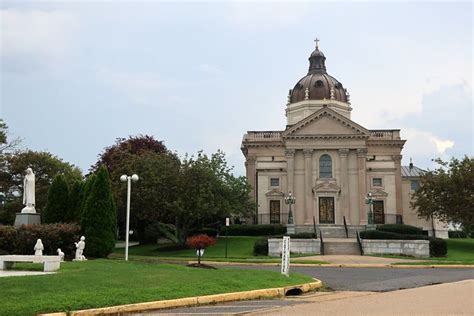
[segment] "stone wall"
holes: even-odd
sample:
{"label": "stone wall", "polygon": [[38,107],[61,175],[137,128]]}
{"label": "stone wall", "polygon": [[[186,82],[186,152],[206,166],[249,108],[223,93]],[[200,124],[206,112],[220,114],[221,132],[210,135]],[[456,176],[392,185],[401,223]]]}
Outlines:
{"label": "stone wall", "polygon": [[430,252],[429,245],[429,241],[425,240],[362,240],[363,249],[365,254],[381,254],[404,255],[425,258],[429,257]]}
{"label": "stone wall", "polygon": [[[320,254],[320,241],[317,239],[290,239],[290,252],[297,254]],[[268,242],[269,253],[267,254],[270,256],[280,256],[282,249],[282,239],[269,239]]]}

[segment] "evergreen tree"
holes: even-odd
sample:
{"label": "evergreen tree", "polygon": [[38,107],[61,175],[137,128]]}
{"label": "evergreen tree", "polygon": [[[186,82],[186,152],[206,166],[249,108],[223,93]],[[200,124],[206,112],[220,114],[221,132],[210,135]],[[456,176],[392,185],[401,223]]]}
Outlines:
{"label": "evergreen tree", "polygon": [[83,185],[82,192],[82,197],[80,207],[80,212],[79,222],[83,221],[82,220],[82,217],[87,199],[88,198],[92,187],[94,182],[95,182],[96,176],[95,174],[91,174],[85,181]]}
{"label": "evergreen tree", "polygon": [[116,210],[112,195],[111,183],[108,171],[104,166],[100,167],[92,184],[84,206],[81,223],[86,238],[87,244],[85,251],[87,256],[96,257],[105,257],[112,252],[115,246],[116,236]]}
{"label": "evergreen tree", "polygon": [[67,222],[68,214],[68,204],[69,192],[67,183],[64,176],[61,173],[54,178],[50,188],[48,192],[46,207],[43,213],[43,217],[44,223],[50,223]]}
{"label": "evergreen tree", "polygon": [[70,191],[68,203],[69,203],[68,212],[68,216],[67,221],[70,222],[74,222],[78,223],[80,222],[82,213],[81,212],[81,206],[83,198],[83,191],[84,183],[81,181],[75,181]]}

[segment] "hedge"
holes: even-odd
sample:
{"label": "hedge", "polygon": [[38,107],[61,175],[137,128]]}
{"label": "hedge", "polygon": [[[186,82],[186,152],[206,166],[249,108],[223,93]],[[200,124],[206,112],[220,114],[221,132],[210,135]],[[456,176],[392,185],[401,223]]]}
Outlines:
{"label": "hedge", "polygon": [[467,238],[467,236],[466,232],[462,231],[448,231],[448,234],[449,238]]}
{"label": "hedge", "polygon": [[361,231],[359,236],[363,239],[388,240],[428,240],[430,248],[430,256],[435,257],[443,257],[447,255],[447,242],[443,239],[421,235],[412,235],[400,234],[382,231],[376,230]]}
{"label": "hedge", "polygon": [[[262,236],[277,235],[281,235],[286,233],[286,226],[282,225],[231,225],[227,227],[229,236]],[[225,235],[225,227],[221,227],[220,235]]]}
{"label": "hedge", "polygon": [[268,240],[267,238],[263,238],[255,241],[253,251],[253,255],[255,256],[264,255],[262,256],[267,256],[268,254]]}
{"label": "hedge", "polygon": [[66,224],[58,223],[56,224],[32,225],[24,225],[18,228],[10,226],[0,226],[0,252],[6,254],[26,254],[24,255],[34,254],[34,247],[37,239],[41,239],[44,246],[43,255],[56,255],[58,247],[63,251],[68,258],[73,258],[75,253],[75,243],[80,239],[80,227],[76,224]]}
{"label": "hedge", "polygon": [[411,235],[423,235],[423,230],[417,227],[409,225],[401,224],[384,224],[382,225],[377,225],[377,230],[387,232],[402,234]]}

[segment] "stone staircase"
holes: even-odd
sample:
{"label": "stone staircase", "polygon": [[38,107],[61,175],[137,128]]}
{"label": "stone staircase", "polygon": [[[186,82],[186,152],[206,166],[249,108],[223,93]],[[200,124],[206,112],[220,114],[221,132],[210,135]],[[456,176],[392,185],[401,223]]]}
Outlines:
{"label": "stone staircase", "polygon": [[[346,234],[344,225],[333,225],[327,226],[321,225],[317,225],[317,230],[318,234],[322,234],[324,239],[325,238],[346,238]],[[348,227],[348,232],[349,238],[356,238],[356,232],[365,230],[365,226],[355,225],[351,225],[349,226]]]}
{"label": "stone staircase", "polygon": [[324,255],[361,255],[358,243],[357,244],[357,239],[353,238],[324,238],[323,234],[324,246]]}

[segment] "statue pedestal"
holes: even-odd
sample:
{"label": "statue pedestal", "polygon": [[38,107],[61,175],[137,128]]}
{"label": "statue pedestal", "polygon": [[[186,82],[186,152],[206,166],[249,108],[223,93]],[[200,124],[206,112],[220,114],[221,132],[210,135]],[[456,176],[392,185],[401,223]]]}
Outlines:
{"label": "statue pedestal", "polygon": [[376,230],[376,225],[374,224],[367,224],[366,226],[366,230]]}
{"label": "statue pedestal", "polygon": [[41,224],[41,215],[37,213],[16,213],[16,218],[14,224],[15,227],[19,227],[22,225],[32,225]]}

